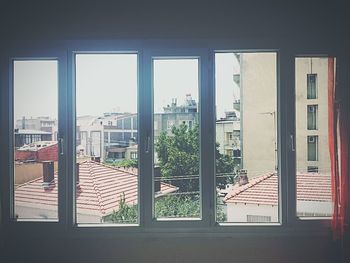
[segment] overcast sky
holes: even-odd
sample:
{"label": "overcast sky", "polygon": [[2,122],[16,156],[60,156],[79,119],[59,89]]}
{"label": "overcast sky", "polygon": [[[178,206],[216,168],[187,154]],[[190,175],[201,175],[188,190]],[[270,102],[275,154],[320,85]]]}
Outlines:
{"label": "overcast sky", "polygon": [[[76,73],[77,115],[101,115],[105,112],[136,112],[137,106],[137,55],[133,54],[79,54],[76,59]],[[29,117],[48,116],[57,119],[57,79],[57,61],[15,61],[14,68],[15,119],[19,119],[23,116]],[[156,59],[154,63],[154,112],[162,112],[164,106],[171,103],[172,98],[177,98],[178,106],[183,103],[187,94],[191,94],[192,98],[198,102],[198,59]],[[239,97],[239,91],[233,82],[233,73],[239,71],[239,66],[232,52],[223,54],[216,54],[216,75],[217,109],[218,117],[223,117],[225,111],[232,110],[232,104],[234,97]]]}

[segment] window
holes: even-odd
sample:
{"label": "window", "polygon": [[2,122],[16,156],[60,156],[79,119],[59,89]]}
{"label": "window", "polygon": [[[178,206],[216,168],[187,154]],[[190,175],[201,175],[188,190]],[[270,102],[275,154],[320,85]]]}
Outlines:
{"label": "window", "polygon": [[[335,72],[335,68],[330,68],[329,57],[299,57],[295,59],[295,101],[296,155],[296,200],[297,216],[302,219],[307,217],[310,218],[323,217],[332,215],[331,172],[328,136],[328,89],[330,72]],[[310,99],[317,99],[317,104],[311,103]],[[307,77],[307,87],[305,87],[305,74]]]}
{"label": "window", "polygon": [[[286,81],[279,74],[279,54],[274,51],[234,52],[230,50],[192,52],[188,50],[180,55],[180,51],[169,54],[165,51],[156,56],[146,48],[140,61],[138,52],[73,52],[71,60],[74,69],[66,77],[73,87],[67,86],[69,106],[71,100],[73,110],[64,112],[64,118],[51,117],[50,126],[41,127],[35,132],[23,132],[22,127],[34,127],[30,116],[14,117],[14,144],[36,144],[37,149],[46,146],[54,140],[58,124],[64,123],[64,133],[58,134],[59,141],[56,152],[64,160],[60,166],[67,175],[61,177],[64,192],[72,194],[71,205],[69,198],[57,200],[58,192],[53,192],[54,215],[41,213],[36,217],[27,217],[18,212],[18,219],[58,220],[58,206],[65,213],[59,221],[65,225],[73,223],[85,229],[87,224],[103,226],[113,224],[111,231],[129,231],[129,227],[158,231],[164,225],[168,231],[175,231],[178,226],[199,229],[207,228],[232,231],[235,225],[264,224],[282,224],[285,211],[284,201],[296,198],[297,210],[286,215],[297,217],[330,215],[331,202],[322,208],[311,211],[309,203],[305,202],[301,189],[305,189],[314,182],[302,179],[318,180],[324,172],[325,185],[329,180],[326,146],[327,130],[324,123],[327,119],[326,90],[324,72],[317,68],[318,63],[324,66],[325,61],[313,58],[313,73],[317,75],[317,100],[308,100],[305,78],[310,70],[308,58],[296,58],[295,95],[295,112],[289,111],[284,90],[279,88],[278,81]],[[283,192],[294,165],[296,169],[296,194]],[[51,159],[41,163],[41,170],[57,177],[60,162],[52,164]],[[296,131],[295,152],[284,145],[294,127]],[[47,96],[56,107],[66,108],[66,97]],[[20,85],[15,81],[15,112],[24,105],[30,109],[31,105],[18,103]],[[51,95],[57,92],[57,76],[48,87]],[[19,206],[17,191],[20,187],[14,186],[16,214]],[[20,165],[33,164],[32,156]],[[48,59],[57,65],[53,67],[57,72],[60,64],[53,59]],[[291,164],[289,157],[296,155],[296,163]],[[287,114],[288,129],[282,129],[286,123],[284,118]],[[289,122],[295,114],[295,126]],[[15,66],[15,79],[20,75]],[[73,183],[73,189],[65,187]]]}
{"label": "window", "polygon": [[307,172],[310,173],[318,173],[318,167],[316,166],[308,166],[307,168]]}
{"label": "window", "polygon": [[318,159],[318,153],[317,149],[318,141],[318,137],[316,136],[308,136],[307,139],[308,158],[308,161],[317,161]]}
{"label": "window", "polygon": [[15,142],[14,153],[14,161],[13,165],[14,169],[14,217],[18,219],[43,220],[58,220],[58,157],[58,143],[53,139],[54,133],[58,129],[57,125],[49,129],[44,129],[41,125],[41,115],[57,124],[58,112],[58,64],[57,60],[51,60],[13,60],[13,66],[14,114],[14,138]]}
{"label": "window", "polygon": [[307,99],[316,99],[317,97],[317,74],[307,74]]}
{"label": "window", "polygon": [[132,118],[125,118],[124,121],[124,129],[129,130],[131,130],[131,124]]}
{"label": "window", "polygon": [[316,130],[317,128],[317,112],[318,106],[316,105],[308,105],[307,108],[307,129],[310,130]]}
{"label": "window", "polygon": [[161,220],[163,219],[200,218],[201,205],[200,204],[200,161],[199,126],[191,129],[186,124],[187,121],[182,121],[184,117],[188,118],[197,119],[197,115],[199,82],[198,58],[153,58],[153,75],[154,111],[155,119],[159,118],[163,118],[167,119],[167,130],[161,131],[154,129],[154,191],[154,217]]}
{"label": "window", "polygon": [[[222,223],[229,222],[250,223],[279,222],[278,207],[278,179],[279,181],[277,150],[277,69],[277,54],[272,52],[248,53],[241,53],[237,54],[229,52],[217,52],[215,57],[216,125],[216,139],[217,143],[216,156],[216,189],[217,193],[216,220]],[[254,211],[267,216],[251,216]],[[235,107],[234,102],[239,103],[239,107]],[[232,80],[232,73],[234,78],[234,84]]]}
{"label": "window", "polygon": [[[91,131],[85,156],[76,155],[76,159],[75,180],[76,178],[75,200],[77,224],[96,224],[102,223],[115,224],[138,224],[138,186],[139,178],[137,169],[129,170],[129,168],[137,168],[137,158],[132,162],[126,162],[126,155],[131,137],[131,132],[123,132],[118,129],[131,130],[131,121],[130,114],[137,115],[137,54],[92,54],[76,53],[75,58],[76,119],[85,120],[80,126],[80,131]],[[110,134],[110,144],[108,142],[104,126],[98,124],[109,118],[107,113],[115,111],[119,109],[115,114],[117,118],[117,130],[113,127],[108,127]],[[83,147],[76,142],[77,149]],[[105,140],[101,139],[103,133]]]}

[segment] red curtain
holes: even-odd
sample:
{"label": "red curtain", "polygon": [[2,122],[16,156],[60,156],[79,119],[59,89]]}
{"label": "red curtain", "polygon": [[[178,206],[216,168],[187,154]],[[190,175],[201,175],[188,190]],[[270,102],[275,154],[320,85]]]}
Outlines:
{"label": "red curtain", "polygon": [[349,231],[350,213],[350,185],[348,161],[349,161],[348,146],[349,148],[349,128],[347,120],[350,119],[347,114],[344,102],[341,97],[342,93],[340,89],[345,87],[342,87],[335,85],[335,75],[334,58],[328,58],[328,90],[329,128],[329,146],[331,161],[332,191],[334,206],[334,210],[332,224],[333,236],[334,240],[340,240],[342,246],[343,262],[345,262],[344,254],[346,253],[344,245],[344,241]]}

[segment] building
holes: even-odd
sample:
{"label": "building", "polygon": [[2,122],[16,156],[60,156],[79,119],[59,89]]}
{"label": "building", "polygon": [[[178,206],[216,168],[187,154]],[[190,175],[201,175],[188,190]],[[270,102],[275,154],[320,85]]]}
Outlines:
{"label": "building", "polygon": [[22,119],[16,120],[15,128],[17,129],[28,130],[38,130],[51,133],[53,137],[52,136],[52,140],[57,140],[57,135],[58,127],[57,120],[51,118],[47,116],[40,117],[34,118],[28,118],[23,116]]}
{"label": "building", "polygon": [[163,113],[154,113],[154,136],[156,141],[161,132],[165,131],[169,134],[171,134],[171,130],[173,126],[177,127],[181,125],[181,124],[185,124],[190,130],[194,125],[198,124],[198,106],[195,100],[191,96],[191,95],[187,93],[185,101],[183,105],[178,105],[176,98],[172,99],[172,103],[163,108]]}
{"label": "building", "polygon": [[302,172],[319,172],[325,174],[330,174],[330,161],[328,137],[328,58],[298,58],[296,61],[296,111],[296,145],[297,171]]}
{"label": "building", "polygon": [[15,129],[14,134],[15,132],[15,147],[17,148],[40,141],[52,141],[52,134],[53,133],[39,130]]}
{"label": "building", "polygon": [[241,53],[239,57],[240,59],[240,82],[241,132],[242,158],[242,167],[248,171],[248,176],[251,178],[259,175],[276,171],[277,167],[277,133],[276,128],[277,122],[277,116],[276,112],[277,106],[277,88],[276,53]]}
{"label": "building", "polygon": [[27,162],[31,162],[54,161],[58,161],[58,145],[57,141],[37,141],[28,145],[25,145],[15,150],[15,161]]}
{"label": "building", "polygon": [[111,160],[121,160],[125,158],[125,148],[136,143],[138,141],[137,122],[137,114],[125,113],[105,113],[104,116],[97,117],[95,116],[81,116],[77,118],[77,152],[78,156],[93,156],[100,157],[102,161]]}
{"label": "building", "polygon": [[[89,161],[85,161],[79,164],[77,179],[78,178],[76,203],[77,211],[77,219],[79,223],[100,223],[105,221],[106,217],[119,209],[121,198],[125,198],[125,203],[130,206],[138,204],[138,179],[139,177],[137,169],[124,169],[108,166],[97,162]],[[45,174],[41,177],[24,184],[17,186],[15,190],[16,212],[22,218],[57,218],[58,196],[57,188],[58,184],[57,179],[59,175],[57,173],[53,174],[52,168],[52,175]],[[158,197],[177,191],[177,187],[161,182],[159,191],[154,194]]]}
{"label": "building", "polygon": [[[255,177],[243,183],[239,182],[232,186],[223,200],[227,205],[227,222],[241,222],[256,223],[279,222],[278,196],[278,177],[276,173],[267,173],[267,174]],[[298,173],[296,177],[297,183],[297,215],[303,217],[303,216],[322,217],[331,217],[333,213],[333,205],[331,191],[331,180],[329,175],[317,173]]]}
{"label": "building", "polygon": [[[130,155],[130,151],[127,152],[127,148],[138,143],[138,118],[136,113],[105,113],[104,116],[81,116],[77,117],[77,153],[78,157],[91,156],[101,157],[101,161],[121,161]],[[192,98],[190,94],[187,94],[184,105],[177,105],[176,99],[173,99],[171,104],[163,108],[164,112],[154,114],[154,136],[156,141],[162,130],[171,135],[171,127],[185,124],[191,129],[198,121],[197,103]],[[136,157],[133,152],[133,157]]]}
{"label": "building", "polygon": [[241,164],[241,140],[240,136],[241,132],[240,125],[239,111],[226,112],[226,117],[216,120],[216,141],[219,145],[219,151],[221,154],[225,154],[230,156],[234,158],[236,164]]}
{"label": "building", "polygon": [[[276,55],[272,53],[245,53],[240,55],[241,74],[240,72],[241,100],[242,154],[243,158],[242,163],[244,169],[248,170],[248,175],[254,177],[262,173],[278,171],[277,148],[277,86],[276,63]],[[295,98],[296,118],[296,143],[297,171],[302,173],[307,172],[319,172],[323,174],[330,174],[330,165],[328,139],[328,58],[297,58],[296,63],[296,76],[295,80],[296,90]]]}

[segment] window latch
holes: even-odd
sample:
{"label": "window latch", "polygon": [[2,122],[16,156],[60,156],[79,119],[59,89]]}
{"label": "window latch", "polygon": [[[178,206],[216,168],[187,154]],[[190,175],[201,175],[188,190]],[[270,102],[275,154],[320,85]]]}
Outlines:
{"label": "window latch", "polygon": [[58,141],[59,141],[60,151],[60,155],[63,155],[64,153],[64,139],[63,138],[59,138]]}
{"label": "window latch", "polygon": [[150,136],[147,136],[145,142],[145,152],[147,155],[150,151],[150,146],[151,140]]}
{"label": "window latch", "polygon": [[292,152],[295,152],[294,135],[292,134],[290,134],[290,148]]}

